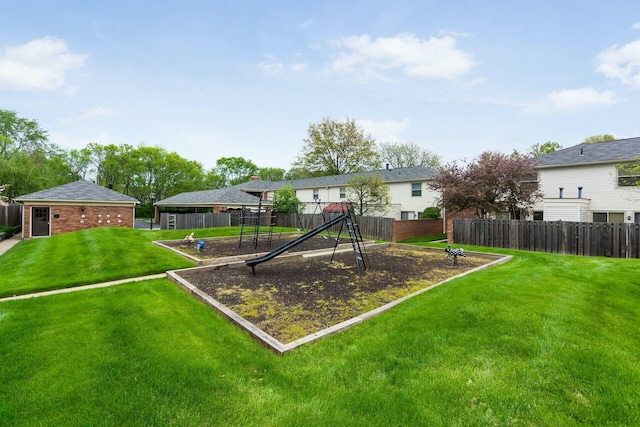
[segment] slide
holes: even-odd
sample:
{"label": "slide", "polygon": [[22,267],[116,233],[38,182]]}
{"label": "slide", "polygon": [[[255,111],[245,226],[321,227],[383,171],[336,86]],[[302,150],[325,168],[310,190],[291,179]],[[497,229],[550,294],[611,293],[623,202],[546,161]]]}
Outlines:
{"label": "slide", "polygon": [[245,262],[247,266],[251,266],[255,276],[255,265],[272,259],[293,247],[303,242],[321,232],[339,223],[347,218],[349,214],[345,213],[334,218],[310,231],[295,239],[262,256],[254,258],[248,259]]}

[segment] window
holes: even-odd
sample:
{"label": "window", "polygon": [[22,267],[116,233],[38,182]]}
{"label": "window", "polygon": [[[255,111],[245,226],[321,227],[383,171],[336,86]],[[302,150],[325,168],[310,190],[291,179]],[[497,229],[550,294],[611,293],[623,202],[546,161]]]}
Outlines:
{"label": "window", "polygon": [[640,165],[636,164],[632,164],[620,165],[617,167],[618,179],[618,186],[640,186]]}
{"label": "window", "polygon": [[314,200],[318,200],[319,198],[319,190],[317,189],[313,189],[313,198]]}
{"label": "window", "polygon": [[634,222],[636,223],[640,223],[640,213],[638,212],[637,211],[634,215],[635,219],[634,217]]}
{"label": "window", "polygon": [[624,223],[624,213],[616,212],[593,212],[593,222],[599,222],[620,223]]}
{"label": "window", "polygon": [[614,223],[624,223],[624,213],[618,213],[610,212],[609,215],[609,222]]}
{"label": "window", "polygon": [[593,222],[608,222],[607,219],[607,213],[605,212],[594,212],[593,215]]}
{"label": "window", "polygon": [[339,190],[339,198],[341,199],[345,199],[346,197],[346,188],[344,187],[340,187]]}
{"label": "window", "polygon": [[416,219],[415,214],[415,212],[411,211],[401,211],[401,220],[411,220]]}
{"label": "window", "polygon": [[422,196],[422,190],[421,183],[412,183],[411,186],[411,193],[412,197],[418,197]]}

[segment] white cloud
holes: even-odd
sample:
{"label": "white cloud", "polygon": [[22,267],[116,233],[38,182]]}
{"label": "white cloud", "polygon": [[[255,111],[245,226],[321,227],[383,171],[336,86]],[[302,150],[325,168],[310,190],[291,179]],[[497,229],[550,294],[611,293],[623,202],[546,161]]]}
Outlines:
{"label": "white cloud", "polygon": [[581,89],[565,89],[548,93],[543,101],[534,103],[526,107],[524,111],[535,113],[566,112],[573,112],[612,105],[616,102],[614,91],[607,90],[600,92],[590,87]]}
{"label": "white cloud", "polygon": [[461,38],[471,37],[474,35],[471,33],[469,33],[452,30],[443,29],[438,32],[439,36],[449,36]]}
{"label": "white cloud", "polygon": [[303,30],[309,28],[313,23],[313,21],[309,19],[305,20],[305,21],[298,25],[298,28],[303,29]]}
{"label": "white cloud", "polygon": [[295,63],[291,65],[291,70],[295,72],[300,72],[304,70],[308,67],[308,63]]}
{"label": "white cloud", "polygon": [[53,37],[47,36],[40,39],[33,40],[23,45],[7,47],[0,58],[0,88],[15,90],[54,90],[66,87],[66,76],[69,71],[82,67],[85,61],[86,55],[74,54],[70,52],[66,41]]}
{"label": "white cloud", "polygon": [[93,109],[87,111],[77,116],[62,118],[58,120],[62,123],[79,122],[87,120],[98,119],[100,118],[117,117],[121,115],[118,111],[102,106],[100,106]]}
{"label": "white cloud", "polygon": [[400,121],[396,120],[390,120],[390,119],[378,121],[362,119],[357,120],[357,122],[363,129],[366,133],[370,133],[373,137],[375,139],[379,141],[392,142],[398,142],[406,139],[401,136],[404,131],[409,127],[410,121],[409,119],[404,119]]}
{"label": "white cloud", "polygon": [[264,76],[268,77],[272,77],[281,75],[284,69],[284,64],[276,59],[273,55],[267,55],[267,59],[257,65],[262,72]]}
{"label": "white cloud", "polygon": [[634,23],[632,26],[633,29],[640,29],[640,22],[636,22],[638,23]]}
{"label": "white cloud", "polygon": [[597,71],[610,78],[619,80],[623,83],[634,87],[640,89],[640,40],[636,40],[620,47],[614,45],[598,55],[599,64]]}
{"label": "white cloud", "polygon": [[456,41],[453,37],[447,36],[441,38],[433,37],[426,39],[421,39],[412,34],[404,33],[389,38],[381,37],[374,39],[367,35],[344,37],[334,41],[340,50],[338,57],[330,66],[331,71],[342,73],[363,73],[368,77],[384,79],[385,73],[394,70],[401,70],[403,74],[410,77],[451,79],[468,73],[476,63],[470,54],[456,47]]}

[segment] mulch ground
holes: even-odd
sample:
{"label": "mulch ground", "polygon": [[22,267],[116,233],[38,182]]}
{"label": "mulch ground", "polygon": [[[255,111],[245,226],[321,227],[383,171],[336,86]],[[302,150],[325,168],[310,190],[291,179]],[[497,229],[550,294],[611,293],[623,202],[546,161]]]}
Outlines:
{"label": "mulch ground", "polygon": [[[255,277],[250,268],[242,264],[214,269],[196,269],[183,271],[178,274],[192,284],[281,342],[288,343],[362,314],[448,278],[493,261],[495,257],[468,253],[466,258],[459,257],[455,266],[453,258],[447,258],[444,250],[426,250],[406,245],[390,245],[366,249],[366,269],[359,274],[353,250],[336,253],[332,263],[329,256],[279,258],[257,265]],[[330,249],[334,244],[320,237],[308,240],[307,250],[326,244]],[[234,253],[227,253],[223,246],[208,244],[212,252],[225,256],[238,254],[237,239]]]}

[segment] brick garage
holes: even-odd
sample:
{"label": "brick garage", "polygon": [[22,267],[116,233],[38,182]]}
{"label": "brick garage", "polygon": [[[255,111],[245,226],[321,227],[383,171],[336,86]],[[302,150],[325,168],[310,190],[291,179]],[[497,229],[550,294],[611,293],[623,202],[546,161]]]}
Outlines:
{"label": "brick garage", "polygon": [[135,219],[135,207],[139,202],[134,198],[86,181],[78,181],[71,183],[19,197],[15,200],[24,204],[23,215],[22,238],[42,237],[92,228],[109,226],[126,227],[133,228]]}
{"label": "brick garage", "polygon": [[393,221],[393,231],[392,238],[393,242],[398,242],[410,238],[422,236],[426,236],[440,234],[444,233],[443,226],[443,219],[418,219],[416,220],[397,220]]}

